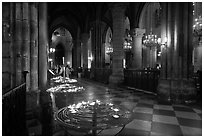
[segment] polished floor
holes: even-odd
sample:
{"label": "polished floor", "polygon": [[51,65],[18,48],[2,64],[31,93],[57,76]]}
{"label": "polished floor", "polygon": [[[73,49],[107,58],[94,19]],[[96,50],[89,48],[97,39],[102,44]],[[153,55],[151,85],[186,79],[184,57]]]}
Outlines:
{"label": "polished floor", "polygon": [[[78,79],[78,85],[84,87],[86,90],[81,93],[76,94],[72,97],[67,96],[65,93],[58,94],[54,99],[52,98],[54,112],[70,104],[77,103],[83,101],[90,101],[99,100],[105,102],[110,102],[117,105],[127,109],[132,112],[132,117],[131,121],[122,128],[118,130],[114,129],[105,130],[97,135],[107,135],[130,136],[202,136],[202,107],[195,105],[169,104],[162,104],[158,102],[155,95],[145,93],[129,89],[123,88],[109,88],[108,85],[103,84],[91,81],[84,80],[82,79]],[[54,129],[54,135],[68,135],[64,129],[65,128],[60,127],[57,122],[55,122]],[[80,135],[80,133],[75,132],[75,135]]]}

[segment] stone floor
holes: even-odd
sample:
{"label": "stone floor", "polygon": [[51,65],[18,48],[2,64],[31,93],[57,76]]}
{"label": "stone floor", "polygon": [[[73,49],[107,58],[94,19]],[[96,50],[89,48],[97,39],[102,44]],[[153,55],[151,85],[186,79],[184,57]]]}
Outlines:
{"label": "stone floor", "polygon": [[[77,103],[83,101],[90,101],[99,100],[105,102],[110,102],[118,105],[131,111],[132,113],[132,121],[123,128],[119,130],[105,130],[101,135],[112,135],[113,131],[117,131],[113,135],[126,136],[186,136],[202,136],[202,107],[195,105],[170,104],[160,104],[157,100],[155,95],[147,94],[137,91],[124,88],[109,88],[108,85],[103,84],[91,81],[84,80],[79,78],[78,84],[84,87],[85,91],[80,94],[76,94],[71,98],[64,95],[66,94],[62,94],[59,96],[55,97],[55,101],[52,101],[54,106],[53,107],[55,111],[70,104]],[[55,123],[54,135],[67,135],[64,130],[60,126],[59,128],[56,122]]]}

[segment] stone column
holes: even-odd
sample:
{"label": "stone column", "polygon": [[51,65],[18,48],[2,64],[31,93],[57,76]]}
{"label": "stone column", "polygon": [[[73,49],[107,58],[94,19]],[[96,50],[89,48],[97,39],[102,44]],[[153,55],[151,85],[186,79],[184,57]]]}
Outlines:
{"label": "stone column", "polygon": [[87,33],[83,33],[81,37],[82,39],[82,43],[83,57],[83,68],[88,68],[88,44],[89,34]]}
{"label": "stone column", "polygon": [[81,57],[80,59],[81,55],[81,51],[80,48],[81,50],[80,45],[80,30],[78,27],[77,31],[77,35],[75,40],[74,41],[74,45],[76,45],[72,48],[74,48],[74,55],[73,59],[74,63],[74,68],[77,69],[79,67],[81,67]]}
{"label": "stone column", "polygon": [[22,18],[23,16],[22,23],[22,43],[23,41],[22,46],[22,60],[23,66],[22,64],[23,69],[21,70],[26,71],[29,73],[26,76],[26,91],[28,92],[30,89],[30,28],[29,15],[30,17],[29,12],[29,4],[25,2],[23,3],[22,4]]}
{"label": "stone column", "polygon": [[11,3],[6,2],[2,3],[2,51],[3,49],[2,56],[2,94],[15,87],[15,60],[16,58],[14,54],[14,50],[16,50],[16,46],[15,48],[12,46],[15,46],[14,42],[12,41],[13,39],[13,33],[14,21],[13,17],[14,3]]}
{"label": "stone column", "polygon": [[48,28],[47,19],[47,3],[42,2],[40,3],[39,4],[39,87],[41,90],[46,89],[47,81],[47,53],[48,41],[48,37],[47,26]]}
{"label": "stone column", "polygon": [[164,101],[168,102],[170,101],[178,103],[184,102],[187,100],[192,100],[196,95],[196,91],[193,80],[191,75],[193,71],[192,68],[192,16],[193,12],[192,7],[192,3],[163,3],[162,6],[163,11],[163,15],[162,20],[163,20],[162,33],[162,41],[166,36],[169,40],[162,47],[162,57],[161,62],[162,64],[161,75],[158,86],[158,97],[160,101]]}
{"label": "stone column", "polygon": [[16,84],[17,86],[21,84],[23,78],[22,77],[22,51],[21,53],[22,45],[22,4],[20,3],[16,3],[15,6],[15,29],[14,33],[15,32],[14,44],[15,50],[14,48],[16,55]]}
{"label": "stone column", "polygon": [[109,78],[109,81],[110,85],[118,85],[122,83],[124,79],[123,64],[124,54],[123,45],[124,39],[125,27],[124,29],[125,13],[126,5],[123,3],[115,3],[111,5],[110,6],[110,7],[113,19],[113,59],[112,74]]}
{"label": "stone column", "polygon": [[96,33],[95,29],[92,29],[91,32],[91,50],[93,58],[93,60],[91,64],[91,68],[94,69],[95,69],[96,65],[96,46],[95,48],[96,44],[96,40],[95,36],[96,38]]}
{"label": "stone column", "polygon": [[31,3],[30,6],[30,55],[31,53],[30,60],[30,79],[31,83],[30,86],[31,84],[30,88],[31,86],[31,91],[35,91],[38,90],[38,12],[37,5],[39,4],[35,3]]}
{"label": "stone column", "polygon": [[142,39],[144,32],[145,34],[145,29],[135,28],[136,29],[132,29],[131,32],[132,32],[131,35],[133,39],[131,40],[133,40],[132,43],[132,47],[133,57],[132,68],[135,69],[141,69],[142,67]]}

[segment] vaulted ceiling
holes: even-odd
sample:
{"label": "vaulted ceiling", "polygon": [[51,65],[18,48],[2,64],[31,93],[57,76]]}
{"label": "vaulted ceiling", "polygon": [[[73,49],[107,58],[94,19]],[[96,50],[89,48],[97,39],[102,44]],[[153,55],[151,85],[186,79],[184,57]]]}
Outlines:
{"label": "vaulted ceiling", "polygon": [[[106,2],[48,2],[48,17],[49,33],[51,37],[52,32],[59,27],[64,27],[68,30],[69,30],[73,37],[76,37],[78,28],[79,26],[81,32],[88,32],[91,26],[92,22],[99,20],[104,22],[109,25],[112,29],[112,16],[108,4],[110,3]],[[129,17],[131,26],[135,27],[136,22],[138,22],[136,18],[139,18],[140,13],[145,3],[129,3],[129,5],[126,10],[125,14]]]}

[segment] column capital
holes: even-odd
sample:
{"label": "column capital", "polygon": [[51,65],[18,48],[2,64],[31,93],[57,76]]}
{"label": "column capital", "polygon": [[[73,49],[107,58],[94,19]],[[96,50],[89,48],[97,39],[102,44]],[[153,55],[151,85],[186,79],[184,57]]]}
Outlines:
{"label": "column capital", "polygon": [[135,29],[131,29],[130,33],[132,37],[142,37],[143,35],[146,31],[145,29],[137,28],[133,28]]}

